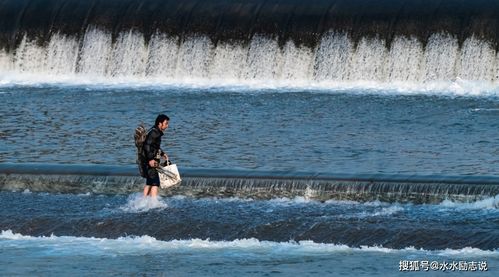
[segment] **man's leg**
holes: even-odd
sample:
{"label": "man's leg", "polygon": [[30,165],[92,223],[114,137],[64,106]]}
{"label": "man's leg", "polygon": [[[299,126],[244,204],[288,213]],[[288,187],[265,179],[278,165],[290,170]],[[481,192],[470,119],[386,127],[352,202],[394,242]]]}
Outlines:
{"label": "man's leg", "polygon": [[158,193],[158,186],[151,186],[150,189],[150,196],[153,197],[157,197]]}
{"label": "man's leg", "polygon": [[149,195],[149,194],[151,191],[151,187],[150,185],[146,185],[145,184],[143,193],[144,197]]}

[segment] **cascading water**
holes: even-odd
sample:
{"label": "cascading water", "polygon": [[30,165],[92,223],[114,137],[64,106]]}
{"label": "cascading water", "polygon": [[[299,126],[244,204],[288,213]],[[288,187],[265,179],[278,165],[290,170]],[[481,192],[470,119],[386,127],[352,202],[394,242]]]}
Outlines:
{"label": "cascading water", "polygon": [[[278,197],[304,197],[308,199],[320,201],[339,200],[370,201],[426,203],[437,203],[447,200],[474,201],[499,196],[499,178],[489,177],[427,176],[338,174],[298,173],[294,175],[280,172],[236,171],[213,170],[208,172],[187,169],[181,170],[183,178],[181,185],[173,189],[160,192],[163,196],[184,195],[201,198],[210,196],[221,197],[234,197],[254,199],[272,199]],[[60,193],[83,193],[90,192],[98,194],[128,194],[138,190],[143,184],[143,179],[136,176],[136,167],[107,167],[68,165],[45,165],[35,164],[19,165],[12,164],[8,165],[0,165],[0,190]]]}
{"label": "cascading water", "polygon": [[[245,6],[239,6],[238,1],[189,1],[166,3],[157,0],[131,1],[104,0],[94,1],[93,5],[73,0],[57,1],[16,1],[4,0],[4,18],[13,20],[5,24],[0,41],[0,73],[5,74],[32,74],[65,77],[78,77],[134,78],[146,82],[181,83],[195,80],[222,84],[231,83],[272,82],[290,86],[317,85],[328,87],[339,82],[346,83],[364,82],[385,83],[402,82],[418,85],[436,82],[452,82],[459,79],[493,84],[497,81],[499,68],[495,34],[485,24],[493,24],[496,6],[482,1],[471,3],[456,1],[402,1],[384,0],[371,3],[365,0],[347,1],[334,0],[303,3],[296,1],[247,1]],[[43,9],[38,4],[53,5],[54,13]],[[41,22],[32,19],[30,13],[37,13]],[[284,11],[290,9],[295,11],[290,18]],[[219,3],[226,7],[215,12]],[[470,24],[462,30],[457,29],[465,23]],[[157,10],[152,15],[147,12],[152,10]],[[111,7],[116,10],[108,12]]]}
{"label": "cascading water", "polygon": [[46,46],[40,46],[25,36],[13,53],[1,52],[0,69],[3,73],[31,73],[61,76],[84,76],[133,77],[145,80],[149,79],[167,82],[181,82],[186,79],[199,79],[208,81],[233,82],[242,83],[250,81],[282,81],[291,85],[303,83],[372,81],[381,83],[398,82],[411,82],[417,84],[439,81],[453,81],[457,78],[473,81],[496,82],[499,69],[496,52],[490,43],[473,37],[466,39],[460,48],[457,38],[444,34],[432,34],[425,47],[417,38],[396,37],[388,49],[384,40],[363,38],[357,45],[349,39],[348,34],[328,33],[323,35],[317,47],[298,46],[291,40],[287,41],[283,47],[279,46],[277,40],[263,36],[254,36],[248,44],[236,41],[215,45],[208,36],[195,36],[182,39],[161,34],[154,35],[147,44],[141,33],[135,31],[121,32],[113,44],[112,34],[95,28],[89,28],[81,40],[67,35],[53,34]]}

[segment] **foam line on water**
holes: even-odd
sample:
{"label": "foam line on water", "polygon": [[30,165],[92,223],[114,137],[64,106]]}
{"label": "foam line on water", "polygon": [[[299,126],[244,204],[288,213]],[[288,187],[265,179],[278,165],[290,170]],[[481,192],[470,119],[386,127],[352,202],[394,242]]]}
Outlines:
{"label": "foam line on water", "polygon": [[286,93],[293,92],[326,93],[339,94],[337,93],[387,95],[421,95],[463,97],[499,97],[499,85],[484,81],[466,81],[458,78],[454,81],[435,81],[426,83],[400,82],[354,81],[322,81],[318,82],[310,81],[278,80],[238,80],[187,78],[179,79],[166,78],[128,77],[113,77],[73,75],[17,74],[0,72],[0,88],[8,89],[14,87],[47,87],[78,88],[82,87],[94,90],[110,89],[137,90],[147,90],[195,92],[201,91],[205,93],[213,92],[220,93],[228,92],[233,93]]}
{"label": "foam line on water", "polygon": [[499,209],[499,195],[495,195],[497,196],[487,198],[482,200],[479,200],[471,202],[461,202],[448,200],[444,200],[443,202],[438,205],[445,208],[466,209],[472,210],[493,209]]}
{"label": "foam line on water", "polygon": [[[440,203],[436,204],[438,207],[447,208],[467,210],[482,210],[484,209],[495,210],[499,209],[499,195],[479,200],[466,202],[454,200],[445,200]],[[383,202],[378,200],[365,202],[361,202],[348,200],[328,200],[323,203],[329,205],[359,205],[373,207],[380,207],[383,209],[373,214],[368,214],[373,216],[393,214],[403,210],[403,207],[409,205],[414,205],[409,203],[404,204]],[[296,197],[292,199],[286,198],[274,198],[269,201],[277,205],[307,204],[314,203],[319,204],[323,202],[303,197]]]}
{"label": "foam line on water", "polygon": [[351,253],[360,252],[398,253],[405,254],[428,254],[444,256],[474,257],[479,256],[499,257],[499,249],[493,250],[483,250],[471,247],[467,247],[460,249],[447,249],[430,251],[422,249],[417,249],[413,247],[408,247],[404,249],[393,249],[380,246],[372,246],[350,247],[346,245],[319,243],[311,241],[296,241],[282,242],[262,241],[253,238],[247,239],[238,239],[231,241],[215,241],[199,239],[182,240],[162,241],[157,240],[153,237],[147,235],[138,237],[129,236],[115,239],[62,236],[35,237],[31,236],[27,236],[7,230],[3,230],[0,235],[0,246],[2,242],[10,241],[11,247],[13,242],[17,242],[19,247],[27,246],[35,242],[40,245],[49,246],[59,248],[74,247],[71,251],[77,252],[82,251],[90,254],[94,252],[103,254],[120,253],[138,254],[137,251],[146,252],[185,250],[207,251],[218,250],[236,250],[263,253],[263,252],[284,254],[288,255],[315,254],[341,252]]}
{"label": "foam line on water", "polygon": [[297,241],[282,242],[262,241],[253,238],[245,239],[238,239],[231,241],[215,241],[199,239],[181,240],[161,241],[147,235],[136,237],[132,236],[122,237],[116,239],[63,236],[33,237],[15,233],[10,230],[3,230],[0,234],[0,245],[7,244],[11,247],[28,247],[36,243],[36,245],[55,248],[67,253],[84,253],[90,255],[103,255],[126,254],[140,255],[144,253],[172,251],[187,251],[191,250],[200,251],[235,251],[252,252],[257,254],[268,255],[278,254],[283,255],[323,254],[340,252],[351,253],[363,252],[388,253],[408,255],[412,254],[419,255],[434,255],[458,257],[499,257],[499,249],[493,250],[484,250],[468,247],[461,249],[447,249],[431,251],[409,247],[402,249],[393,249],[380,246],[363,246],[356,248],[345,245],[318,243],[311,241]]}

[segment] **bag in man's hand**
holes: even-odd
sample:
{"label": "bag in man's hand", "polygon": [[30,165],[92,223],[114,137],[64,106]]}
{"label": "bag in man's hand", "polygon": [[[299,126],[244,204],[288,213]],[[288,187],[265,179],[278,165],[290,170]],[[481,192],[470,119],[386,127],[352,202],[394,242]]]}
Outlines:
{"label": "bag in man's hand", "polygon": [[160,165],[157,169],[159,175],[160,181],[160,187],[164,189],[167,188],[177,185],[181,182],[181,178],[177,167],[176,164],[172,164],[168,162],[166,164],[162,165]]}

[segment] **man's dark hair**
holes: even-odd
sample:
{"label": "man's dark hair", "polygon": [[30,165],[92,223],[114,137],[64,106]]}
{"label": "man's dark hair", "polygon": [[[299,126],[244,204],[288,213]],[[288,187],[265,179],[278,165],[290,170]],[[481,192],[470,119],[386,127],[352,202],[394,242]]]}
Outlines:
{"label": "man's dark hair", "polygon": [[168,120],[169,122],[170,119],[167,115],[163,114],[159,114],[161,115],[158,115],[155,121],[155,126],[158,126],[158,124],[164,122],[166,120]]}

